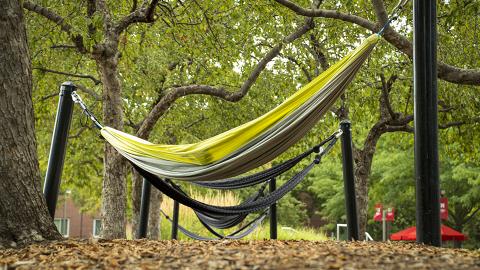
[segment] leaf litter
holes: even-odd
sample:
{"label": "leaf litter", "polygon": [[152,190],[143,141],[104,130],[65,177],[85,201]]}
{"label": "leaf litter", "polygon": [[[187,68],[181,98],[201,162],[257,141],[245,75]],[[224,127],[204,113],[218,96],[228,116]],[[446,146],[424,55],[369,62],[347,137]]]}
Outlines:
{"label": "leaf litter", "polygon": [[410,243],[394,242],[369,242],[305,241],[301,240],[279,241],[165,241],[139,240],[69,240],[36,244],[17,249],[0,249],[0,270],[9,269],[346,269],[467,269],[471,270],[480,269],[480,251],[461,249],[439,248]]}

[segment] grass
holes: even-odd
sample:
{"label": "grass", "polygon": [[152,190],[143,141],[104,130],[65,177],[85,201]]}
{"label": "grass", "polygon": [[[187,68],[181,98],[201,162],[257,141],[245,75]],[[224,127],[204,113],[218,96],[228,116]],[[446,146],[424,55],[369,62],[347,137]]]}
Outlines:
{"label": "grass", "polygon": [[[285,240],[310,240],[314,241],[327,240],[328,238],[323,232],[310,228],[292,228],[278,224],[278,239]],[[241,202],[240,198],[232,192],[226,191],[227,192],[213,191],[206,194],[202,194],[191,189],[188,193],[196,200],[209,204],[223,206],[230,206],[238,204]],[[180,205],[179,220],[180,225],[197,234],[204,236],[212,237],[212,235],[202,226],[194,213],[190,208]],[[261,227],[257,228],[254,232],[243,239],[247,240],[258,240],[269,239],[269,227],[268,218],[266,218]],[[161,227],[161,239],[170,239],[171,235],[171,223],[162,216]],[[172,217],[173,207],[173,201],[169,198],[164,198],[161,208],[166,214]],[[236,228],[224,230],[216,230],[224,235],[236,231]],[[192,240],[178,231],[178,239],[183,240]],[[257,217],[253,213],[250,218]]]}

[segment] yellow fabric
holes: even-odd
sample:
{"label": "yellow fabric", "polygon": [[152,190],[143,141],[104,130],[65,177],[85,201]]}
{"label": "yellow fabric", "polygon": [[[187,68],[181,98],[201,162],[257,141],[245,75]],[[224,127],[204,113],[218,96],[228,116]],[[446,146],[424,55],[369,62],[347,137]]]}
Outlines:
{"label": "yellow fabric", "polygon": [[193,144],[175,145],[171,145],[153,144],[149,142],[108,127],[104,127],[100,133],[114,146],[133,155],[154,158],[159,158],[184,163],[202,165],[206,165],[219,160],[227,156],[247,143],[292,112],[309,99],[320,89],[328,83],[333,77],[339,73],[367,49],[370,45],[375,43],[380,39],[380,35],[374,34],[369,37],[357,48],[299,90],[281,104],[272,110],[258,118],[225,132],[205,140]]}

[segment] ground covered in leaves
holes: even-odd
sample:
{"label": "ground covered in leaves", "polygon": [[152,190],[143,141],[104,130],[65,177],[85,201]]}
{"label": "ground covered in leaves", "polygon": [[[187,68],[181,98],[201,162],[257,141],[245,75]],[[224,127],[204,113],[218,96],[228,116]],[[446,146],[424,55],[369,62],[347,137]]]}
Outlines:
{"label": "ground covered in leaves", "polygon": [[352,243],[327,241],[318,242],[308,241],[219,241],[211,242],[126,240],[104,241],[69,241],[33,245],[19,249],[0,249],[0,270],[7,269],[115,269],[119,268],[134,269],[308,269],[472,269],[480,269],[480,251],[458,249],[436,248],[407,243],[351,242]]}

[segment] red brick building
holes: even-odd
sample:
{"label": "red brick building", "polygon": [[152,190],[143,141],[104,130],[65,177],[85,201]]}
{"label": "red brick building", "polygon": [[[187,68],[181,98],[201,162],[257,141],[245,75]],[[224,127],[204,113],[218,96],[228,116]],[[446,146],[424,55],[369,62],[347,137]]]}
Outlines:
{"label": "red brick building", "polygon": [[101,219],[99,213],[97,213],[94,215],[86,213],[81,212],[79,207],[75,204],[71,198],[67,197],[59,197],[56,209],[55,216],[54,220],[58,230],[64,237],[79,238],[92,238],[99,237],[101,228]]}

